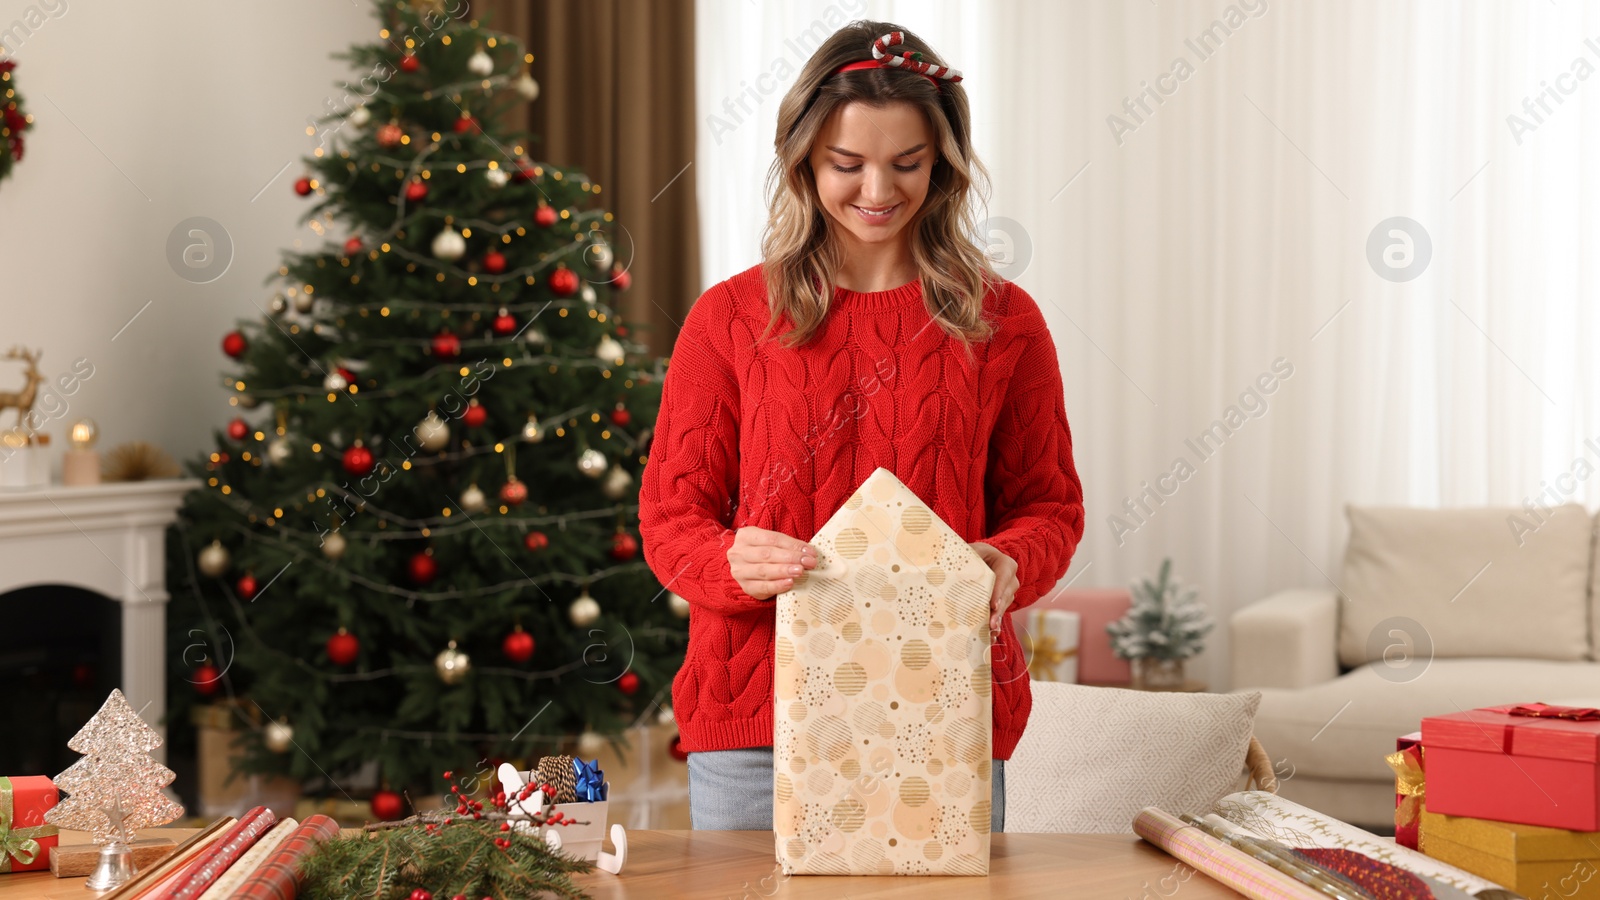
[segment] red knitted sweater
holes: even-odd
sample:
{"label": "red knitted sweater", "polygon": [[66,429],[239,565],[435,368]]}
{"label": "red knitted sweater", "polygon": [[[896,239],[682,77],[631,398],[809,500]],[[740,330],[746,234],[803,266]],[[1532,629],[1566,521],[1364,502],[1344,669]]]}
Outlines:
{"label": "red knitted sweater", "polygon": [[[808,541],[877,466],[889,469],[965,541],[989,543],[1017,561],[1020,586],[1009,610],[1025,608],[1054,587],[1066,572],[1085,525],[1055,345],[1035,300],[1012,282],[1000,281],[984,299],[985,315],[999,325],[993,339],[973,346],[975,362],[932,321],[918,281],[879,293],[840,290],[813,340],[792,351],[770,339],[755,346],[770,313],[759,264],[705,291],[686,316],[665,376],[656,432],[641,479],[640,518],[644,558],[661,583],[690,602],[687,656],[673,683],[673,708],[686,752],[772,745],[774,602],[750,598],[732,578],[726,553],[739,527],[756,526]],[[992,756],[1007,760],[1021,736],[1031,707],[1028,673],[1010,616],[990,654],[994,677]],[[785,316],[774,333],[793,329]]]}

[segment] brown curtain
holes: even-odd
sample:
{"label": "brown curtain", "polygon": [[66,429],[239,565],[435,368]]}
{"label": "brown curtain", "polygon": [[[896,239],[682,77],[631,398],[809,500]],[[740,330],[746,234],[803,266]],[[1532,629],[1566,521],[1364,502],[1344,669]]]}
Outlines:
{"label": "brown curtain", "polygon": [[538,161],[580,169],[603,188],[598,202],[616,215],[617,261],[627,263],[631,235],[633,285],[615,298],[622,321],[643,331],[633,337],[648,344],[655,356],[669,355],[681,321],[700,292],[698,215],[696,197],[694,0],[474,0],[473,9],[488,11],[490,26],[517,36],[534,57],[530,72],[541,88],[539,98],[526,106],[526,121],[508,121],[507,126],[524,127],[534,136],[529,154]]}

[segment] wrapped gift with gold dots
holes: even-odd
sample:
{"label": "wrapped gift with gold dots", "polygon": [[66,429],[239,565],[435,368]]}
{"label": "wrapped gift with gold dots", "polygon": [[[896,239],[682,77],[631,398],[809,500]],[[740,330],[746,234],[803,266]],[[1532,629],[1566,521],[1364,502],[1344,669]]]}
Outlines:
{"label": "wrapped gift with gold dots", "polygon": [[774,822],[777,861],[785,874],[934,875],[986,875],[990,848],[992,694],[988,620],[995,575],[982,558],[889,470],[877,468],[813,538],[819,564],[777,597],[775,649]]}

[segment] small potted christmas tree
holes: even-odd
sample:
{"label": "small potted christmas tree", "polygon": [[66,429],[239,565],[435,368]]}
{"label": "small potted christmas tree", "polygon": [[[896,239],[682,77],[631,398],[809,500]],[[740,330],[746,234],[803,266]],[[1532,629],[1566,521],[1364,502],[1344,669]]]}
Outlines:
{"label": "small potted christmas tree", "polygon": [[1134,688],[1149,690],[1169,690],[1181,688],[1185,683],[1184,661],[1200,653],[1203,648],[1203,638],[1214,626],[1214,620],[1197,598],[1197,590],[1180,586],[1170,575],[1172,561],[1164,558],[1157,578],[1144,577],[1131,584],[1132,601],[1129,611],[1123,618],[1106,626],[1115,655],[1131,661]]}

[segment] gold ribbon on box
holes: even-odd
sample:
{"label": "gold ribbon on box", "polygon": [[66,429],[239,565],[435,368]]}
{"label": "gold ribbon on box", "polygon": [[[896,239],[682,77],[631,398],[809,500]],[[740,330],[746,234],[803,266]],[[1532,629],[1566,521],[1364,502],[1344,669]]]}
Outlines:
{"label": "gold ribbon on box", "polygon": [[1055,669],[1061,663],[1078,655],[1078,648],[1063,649],[1058,645],[1054,636],[1044,633],[1044,611],[1038,611],[1033,618],[1033,627],[1024,631],[1023,635],[1029,657],[1028,668],[1030,676],[1039,681],[1055,681]]}
{"label": "gold ribbon on box", "polygon": [[0,873],[11,872],[13,858],[20,865],[27,866],[35,862],[42,849],[36,839],[54,836],[58,833],[57,827],[49,824],[22,828],[14,828],[13,789],[11,781],[8,777],[0,777]]}
{"label": "gold ribbon on box", "polygon": [[1385,761],[1396,774],[1396,790],[1403,798],[1396,810],[1396,827],[1402,825],[1420,825],[1421,813],[1425,805],[1425,778],[1421,760],[1421,747],[1417,746],[1386,755]]}

